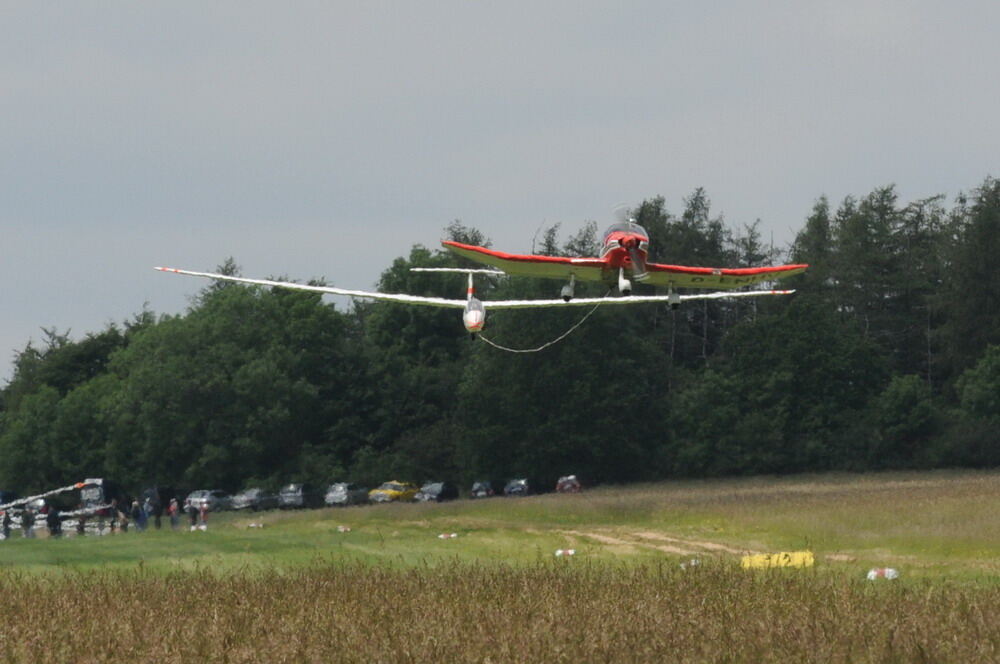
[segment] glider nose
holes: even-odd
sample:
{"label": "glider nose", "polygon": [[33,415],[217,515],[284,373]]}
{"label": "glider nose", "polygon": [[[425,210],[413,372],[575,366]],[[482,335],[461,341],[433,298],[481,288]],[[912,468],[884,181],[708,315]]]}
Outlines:
{"label": "glider nose", "polygon": [[473,298],[469,300],[463,313],[463,322],[467,331],[471,333],[476,333],[482,330],[485,322],[485,309],[479,300]]}
{"label": "glider nose", "polygon": [[467,331],[471,333],[475,333],[482,330],[484,323],[484,318],[481,312],[474,312],[468,312],[464,315],[463,320],[464,325]]}

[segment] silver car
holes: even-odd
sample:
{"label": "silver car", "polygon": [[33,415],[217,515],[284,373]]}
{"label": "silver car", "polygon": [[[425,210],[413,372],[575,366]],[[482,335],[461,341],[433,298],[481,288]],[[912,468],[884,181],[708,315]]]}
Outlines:
{"label": "silver car", "polygon": [[324,498],[324,501],[327,506],[343,506],[359,504],[363,504],[368,502],[368,489],[350,483],[334,483],[329,486]]}
{"label": "silver car", "polygon": [[293,483],[285,486],[281,489],[278,495],[278,506],[283,509],[302,508],[312,508],[322,506],[322,494],[309,484]]}
{"label": "silver car", "polygon": [[200,510],[203,504],[207,506],[208,511],[219,511],[232,509],[233,505],[231,496],[223,491],[219,490],[197,490],[190,493],[186,499],[184,505],[185,512],[192,508]]}
{"label": "silver car", "polygon": [[278,497],[273,494],[269,494],[259,488],[249,488],[233,496],[232,503],[232,508],[238,510],[249,509],[255,511],[273,509],[278,506]]}

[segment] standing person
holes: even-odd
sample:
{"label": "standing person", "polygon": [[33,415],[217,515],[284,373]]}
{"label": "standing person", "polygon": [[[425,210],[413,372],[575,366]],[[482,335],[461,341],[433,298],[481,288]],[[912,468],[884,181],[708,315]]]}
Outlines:
{"label": "standing person", "polygon": [[159,530],[161,526],[161,518],[162,510],[160,501],[158,495],[154,501],[152,497],[148,496],[145,499],[142,507],[146,515],[146,521],[148,521],[151,516],[153,519],[155,528]]}
{"label": "standing person", "polygon": [[[117,517],[118,513],[117,504],[117,498],[112,498],[110,505],[107,509],[107,513],[110,518],[109,523],[110,531],[112,534],[116,532],[117,526]],[[100,515],[98,527],[99,531],[103,531],[103,517],[106,510],[101,510],[97,513]]]}
{"label": "standing person", "polygon": [[145,530],[146,522],[146,513],[140,504],[137,500],[132,502],[131,512],[131,516],[137,532],[142,532]]}
{"label": "standing person", "polygon": [[46,524],[49,532],[50,538],[58,538],[62,535],[61,526],[61,521],[60,512],[58,508],[52,505],[49,509],[46,515]]}
{"label": "standing person", "polygon": [[169,503],[168,508],[168,512],[172,530],[176,531],[179,526],[179,505],[176,498],[172,498]]}
{"label": "standing person", "polygon": [[21,518],[23,534],[24,538],[35,538],[34,528],[35,520],[34,511],[29,507],[27,507],[23,510]]}
{"label": "standing person", "polygon": [[[119,519],[120,521],[121,530],[123,533],[127,533],[129,524],[130,514],[131,510],[126,504],[123,509],[118,510]],[[125,502],[127,503],[127,499]]]}
{"label": "standing person", "polygon": [[12,509],[8,508],[9,509],[4,510],[2,520],[2,535],[5,540],[10,538],[12,518],[10,513]]}
{"label": "standing person", "polygon": [[197,528],[198,513],[198,509],[193,505],[189,505],[188,510],[190,521],[190,530],[194,532]]}
{"label": "standing person", "polygon": [[200,521],[199,528],[203,531],[207,530],[208,512],[209,512],[208,507],[207,501],[201,504],[199,512],[200,512]]}

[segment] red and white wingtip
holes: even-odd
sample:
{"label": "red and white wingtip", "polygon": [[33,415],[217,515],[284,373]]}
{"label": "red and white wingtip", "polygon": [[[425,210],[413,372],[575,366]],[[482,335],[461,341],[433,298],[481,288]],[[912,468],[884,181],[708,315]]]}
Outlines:
{"label": "red and white wingtip", "polygon": [[181,270],[175,268],[156,266],[158,267],[154,267],[154,269],[160,271],[177,273],[181,273]]}

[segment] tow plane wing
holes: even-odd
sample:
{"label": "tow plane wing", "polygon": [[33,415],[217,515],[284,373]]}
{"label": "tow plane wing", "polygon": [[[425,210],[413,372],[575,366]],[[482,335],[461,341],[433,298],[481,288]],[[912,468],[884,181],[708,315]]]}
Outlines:
{"label": "tow plane wing", "polygon": [[[469,245],[451,241],[443,241],[443,246],[454,253],[479,263],[492,266],[510,275],[546,278],[567,279],[572,275],[578,280],[613,283],[617,276],[617,270],[608,260],[601,258],[578,258],[505,253],[479,246]],[[809,266],[802,264],[747,268],[727,268],[693,267],[652,263],[647,263],[645,283],[661,287],[731,289],[784,278],[803,272]]]}
{"label": "tow plane wing", "polygon": [[730,289],[786,278],[804,272],[808,266],[800,264],[746,268],[713,268],[680,266],[651,263],[646,263],[648,275],[644,283],[662,287]]}
{"label": "tow plane wing", "polygon": [[442,245],[454,253],[479,263],[492,266],[510,275],[559,279],[568,278],[572,273],[578,280],[591,281],[604,281],[604,271],[607,267],[605,261],[599,258],[576,258],[552,256],[511,254],[473,245],[469,245],[451,241],[443,241]]}

